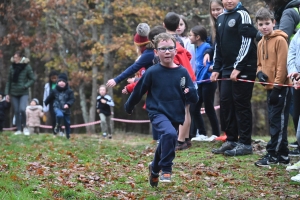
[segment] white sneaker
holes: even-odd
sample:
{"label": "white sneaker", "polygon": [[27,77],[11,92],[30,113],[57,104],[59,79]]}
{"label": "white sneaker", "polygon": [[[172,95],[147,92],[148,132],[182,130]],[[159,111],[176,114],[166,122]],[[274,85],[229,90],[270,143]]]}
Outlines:
{"label": "white sneaker", "polygon": [[59,136],[64,137],[64,132],[60,131],[59,134]]}
{"label": "white sneaker", "polygon": [[300,174],[296,174],[298,175],[291,177],[292,182],[293,181],[300,182]]}
{"label": "white sneaker", "polygon": [[204,135],[199,135],[191,139],[191,141],[206,141],[204,140],[208,138],[208,137]]}
{"label": "white sneaker", "polygon": [[22,132],[18,130],[18,131],[15,132],[14,135],[18,135],[22,134]]}
{"label": "white sneaker", "polygon": [[298,161],[298,162],[292,165],[293,166],[288,166],[286,169],[287,171],[292,170],[299,170],[300,168],[300,161]]}
{"label": "white sneaker", "polygon": [[27,130],[29,129],[25,127],[24,129],[23,127],[23,131],[24,135],[29,136],[30,134],[29,130]]}
{"label": "white sneaker", "polygon": [[211,142],[212,141],[216,138],[218,137],[215,135],[214,135],[210,136],[210,137],[203,140],[203,141],[207,141]]}
{"label": "white sneaker", "polygon": [[108,134],[104,132],[102,135],[104,136],[102,137],[106,137],[107,135]]}

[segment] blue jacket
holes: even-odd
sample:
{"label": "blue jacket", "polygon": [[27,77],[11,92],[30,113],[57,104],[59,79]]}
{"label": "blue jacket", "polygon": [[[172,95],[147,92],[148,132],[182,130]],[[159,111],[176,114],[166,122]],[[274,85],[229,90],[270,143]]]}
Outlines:
{"label": "blue jacket", "polygon": [[[185,106],[187,101],[191,103],[195,103],[198,101],[198,97],[197,92],[191,79],[189,74],[185,68],[181,66],[174,68],[169,68],[165,67],[160,64],[156,64],[147,70],[137,84],[124,106],[127,113],[131,114],[133,110],[135,105],[139,102],[144,94],[148,91],[146,101],[146,107],[150,120],[157,114],[163,114],[172,122],[176,123],[183,124],[185,117]],[[185,88],[189,88],[189,92],[186,94],[182,93]]]}
{"label": "blue jacket", "polygon": [[114,79],[117,84],[124,80],[125,79],[129,77],[138,71],[143,67],[147,68],[146,69],[146,70],[153,65],[154,55],[154,50],[152,49],[147,49],[141,54],[140,58]]}

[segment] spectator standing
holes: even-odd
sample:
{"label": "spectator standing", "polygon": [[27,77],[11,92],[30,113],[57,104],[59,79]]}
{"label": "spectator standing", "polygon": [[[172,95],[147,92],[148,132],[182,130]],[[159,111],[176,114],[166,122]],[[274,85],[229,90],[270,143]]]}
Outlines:
{"label": "spectator standing", "polygon": [[3,93],[0,93],[0,132],[4,131],[3,130],[5,119],[7,118],[6,116],[6,112],[10,107],[10,103],[8,99],[6,99]]}
{"label": "spectator standing", "polygon": [[26,133],[28,132],[26,125],[26,114],[25,110],[28,103],[29,88],[32,86],[35,81],[35,77],[32,69],[29,63],[29,59],[22,55],[20,51],[17,51],[11,59],[12,64],[9,69],[8,79],[6,85],[5,91],[6,99],[10,100],[13,106],[15,119],[17,130],[14,134],[17,135],[22,134],[22,131]]}

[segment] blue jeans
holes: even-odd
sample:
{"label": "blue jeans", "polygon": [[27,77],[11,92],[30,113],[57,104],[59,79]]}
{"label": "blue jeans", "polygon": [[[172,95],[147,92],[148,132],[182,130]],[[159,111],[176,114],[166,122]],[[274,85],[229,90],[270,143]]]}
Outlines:
{"label": "blue jeans", "polygon": [[63,113],[60,109],[56,108],[54,108],[55,115],[56,117],[56,121],[59,127],[61,125],[61,121],[64,120],[64,123],[66,136],[69,140],[70,136],[70,115],[68,114]]}
{"label": "blue jeans", "polygon": [[161,170],[164,172],[172,172],[172,169],[173,161],[175,157],[175,150],[177,139],[177,133],[179,125],[179,124],[175,123],[171,123],[169,119],[163,114],[158,114],[154,116],[153,116],[151,120],[153,129],[156,132],[160,134],[160,141],[156,150],[153,161],[152,162],[152,168],[153,172],[157,173]]}

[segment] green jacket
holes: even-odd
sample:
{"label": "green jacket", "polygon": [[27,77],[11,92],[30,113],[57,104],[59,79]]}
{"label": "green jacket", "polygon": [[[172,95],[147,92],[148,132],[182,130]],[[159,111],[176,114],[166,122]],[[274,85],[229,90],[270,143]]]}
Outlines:
{"label": "green jacket", "polygon": [[5,93],[6,94],[13,96],[17,96],[28,95],[29,93],[28,89],[31,85],[32,86],[36,79],[35,78],[33,71],[31,67],[28,63],[29,63],[29,59],[26,58],[24,62],[25,63],[27,64],[25,68],[21,71],[18,77],[18,81],[17,82],[13,82],[13,78],[14,70],[13,65],[14,63],[10,66],[8,79],[6,84]]}

